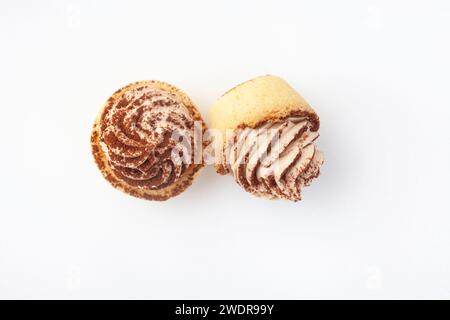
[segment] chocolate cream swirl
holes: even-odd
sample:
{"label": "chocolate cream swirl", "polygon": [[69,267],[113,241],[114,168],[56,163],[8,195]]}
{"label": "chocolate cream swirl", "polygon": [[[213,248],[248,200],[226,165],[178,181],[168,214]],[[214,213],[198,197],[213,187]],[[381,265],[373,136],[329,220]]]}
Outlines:
{"label": "chocolate cream swirl", "polygon": [[[194,122],[192,115],[179,98],[172,94],[150,85],[145,84],[127,91],[118,99],[109,101],[102,115],[100,130],[100,145],[115,176],[119,179],[134,187],[150,190],[156,190],[161,189],[173,183],[183,175],[192,159],[185,159],[193,156],[188,153],[184,153],[179,142],[172,139],[172,134],[176,132],[184,137],[185,142],[192,143]],[[174,150],[182,157],[171,157]]]}
{"label": "chocolate cream swirl", "polygon": [[319,135],[317,131],[312,131],[313,125],[307,118],[294,116],[283,119],[268,121],[254,128],[247,127],[235,129],[225,153],[227,164],[226,170],[233,175],[237,183],[250,192],[260,197],[273,198],[281,198],[296,201],[300,200],[302,187],[309,185],[313,179],[319,175],[323,159],[322,153],[318,151],[314,143]]}

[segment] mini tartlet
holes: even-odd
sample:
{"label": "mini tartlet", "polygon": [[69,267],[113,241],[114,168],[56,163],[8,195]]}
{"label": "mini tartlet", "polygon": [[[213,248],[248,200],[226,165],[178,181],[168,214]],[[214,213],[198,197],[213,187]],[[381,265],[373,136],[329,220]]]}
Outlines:
{"label": "mini tartlet", "polygon": [[319,176],[321,166],[323,162],[323,155],[315,146],[320,124],[319,117],[307,102],[284,80],[276,76],[266,75],[242,83],[228,91],[213,105],[210,112],[211,128],[219,129],[223,136],[223,155],[217,158],[216,171],[221,174],[229,174],[233,176],[237,183],[247,191],[257,196],[272,199],[285,199],[295,201],[300,200],[302,188],[310,184],[313,179]]}
{"label": "mini tartlet", "polygon": [[166,200],[181,193],[191,184],[203,165],[202,160],[195,162],[193,149],[188,152],[184,149],[176,151],[180,157],[173,159],[174,148],[179,148],[180,142],[172,137],[175,132],[182,132],[188,143],[193,147],[195,123],[201,123],[201,134],[206,128],[199,112],[189,97],[179,89],[167,83],[153,80],[132,83],[116,91],[107,101],[99,113],[94,124],[91,136],[92,152],[99,169],[105,178],[115,187],[133,196],[150,200]]}

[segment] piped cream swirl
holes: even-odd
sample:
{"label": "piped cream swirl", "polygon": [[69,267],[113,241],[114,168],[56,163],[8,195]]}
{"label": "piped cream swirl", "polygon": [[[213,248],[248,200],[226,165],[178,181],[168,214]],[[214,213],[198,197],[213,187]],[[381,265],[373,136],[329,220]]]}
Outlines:
{"label": "piped cream swirl", "polygon": [[[100,127],[100,145],[115,176],[119,179],[134,187],[151,190],[161,189],[175,182],[186,170],[187,164],[193,161],[173,161],[172,152],[179,142],[172,139],[172,135],[175,131],[184,135],[186,141],[192,144],[194,120],[189,111],[178,97],[151,85],[143,84],[125,92],[120,99],[111,99],[103,112]],[[192,157],[192,154],[185,154],[181,157]]]}
{"label": "piped cream swirl", "polygon": [[288,118],[268,121],[254,128],[247,127],[235,129],[227,144],[227,149],[225,153],[225,158],[227,162],[227,171],[233,175],[237,183],[250,192],[258,196],[269,198],[281,198],[296,201],[301,200],[301,191],[304,186],[308,186],[313,179],[319,175],[323,159],[322,153],[318,151],[314,143],[319,136],[318,132],[311,130],[313,126],[307,117],[289,117]]}

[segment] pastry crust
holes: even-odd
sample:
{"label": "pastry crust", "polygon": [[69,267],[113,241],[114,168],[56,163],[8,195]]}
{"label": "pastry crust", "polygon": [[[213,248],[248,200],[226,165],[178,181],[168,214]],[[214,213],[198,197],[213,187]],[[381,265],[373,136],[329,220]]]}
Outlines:
{"label": "pastry crust", "polygon": [[320,125],[319,118],[316,113],[300,94],[299,94],[284,80],[278,77],[271,75],[265,75],[253,79],[240,84],[228,91],[220,97],[212,107],[210,113],[211,127],[219,129],[225,135],[226,129],[234,129],[238,127],[249,127],[253,128],[268,120],[279,119],[295,115],[308,117],[313,124],[312,131],[318,131]]}
{"label": "pastry crust", "polygon": [[206,131],[206,126],[201,116],[196,107],[189,97],[181,90],[167,83],[155,80],[147,80],[145,81],[138,81],[130,84],[116,91],[106,102],[98,114],[94,124],[91,136],[91,142],[92,152],[98,167],[105,178],[116,188],[135,197],[151,200],[163,201],[179,194],[192,184],[193,180],[198,176],[200,170],[204,164],[197,164],[193,163],[189,165],[185,172],[177,180],[163,188],[152,190],[140,188],[129,184],[116,176],[100,144],[101,133],[100,128],[103,114],[107,107],[117,102],[123,97],[124,93],[128,91],[144,85],[150,85],[172,94],[179,98],[183,104],[189,111],[194,121],[201,121],[202,125],[202,131]]}

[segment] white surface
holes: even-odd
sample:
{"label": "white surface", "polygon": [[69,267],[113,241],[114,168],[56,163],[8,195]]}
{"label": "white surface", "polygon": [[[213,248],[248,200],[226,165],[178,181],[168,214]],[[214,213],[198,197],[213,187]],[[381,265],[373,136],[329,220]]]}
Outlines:
{"label": "white surface", "polygon": [[[450,73],[448,32],[450,28],[450,3],[446,1],[180,1],[122,1],[3,1],[0,5],[0,82],[2,97],[0,133],[4,141],[0,160],[2,171],[0,214],[0,298],[450,298],[450,143]],[[301,203],[267,201],[252,197],[237,186],[230,177],[217,176],[210,166],[184,194],[164,203],[141,201],[114,190],[100,175],[91,156],[89,140],[91,126],[99,108],[114,90],[134,80],[153,79],[165,80],[185,90],[199,106],[206,119],[209,107],[222,93],[243,80],[269,73],[285,77],[315,108],[322,119],[319,146],[327,158],[320,177],[305,193]]]}

